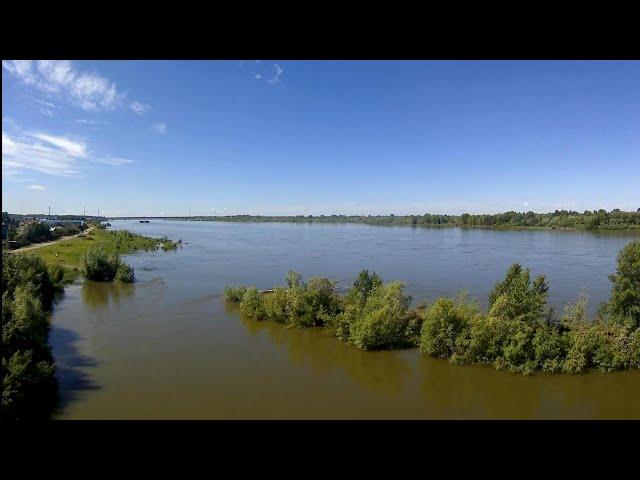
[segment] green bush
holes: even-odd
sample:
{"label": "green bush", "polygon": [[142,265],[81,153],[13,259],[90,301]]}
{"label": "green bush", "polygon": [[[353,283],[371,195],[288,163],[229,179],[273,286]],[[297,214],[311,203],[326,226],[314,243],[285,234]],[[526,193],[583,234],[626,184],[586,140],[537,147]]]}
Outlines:
{"label": "green bush", "polygon": [[47,224],[34,221],[30,221],[17,228],[15,240],[23,244],[36,243],[51,240],[53,236]]}
{"label": "green bush", "polygon": [[305,284],[297,272],[289,271],[285,279],[286,287],[275,287],[273,292],[262,296],[255,287],[226,287],[225,300],[238,301],[244,314],[252,318],[267,319],[300,327],[323,326],[340,339],[364,350],[390,349],[418,345],[423,354],[439,358],[447,358],[454,364],[488,364],[497,368],[528,375],[536,371],[578,373],[594,368],[605,372],[629,368],[640,368],[640,332],[637,321],[637,288],[638,262],[637,242],[625,248],[619,256],[617,273],[612,278],[614,285],[611,299],[592,322],[587,317],[587,299],[581,297],[575,305],[569,305],[559,320],[546,305],[548,286],[542,274],[531,281],[529,270],[515,263],[509,268],[503,280],[497,282],[489,297],[489,311],[482,314],[477,302],[469,301],[463,293],[457,300],[438,298],[423,314],[421,305],[417,310],[410,309],[411,297],[404,295],[404,285],[399,282],[384,284],[378,275],[362,270],[345,296],[338,296],[335,291],[335,283],[325,278],[314,278]]}
{"label": "green bush", "polygon": [[501,296],[504,300],[499,304],[500,308],[500,315],[514,319],[518,318],[528,322],[535,322],[543,317],[547,296],[548,286],[543,275],[538,276],[533,282],[531,282],[529,269],[523,269],[521,265],[514,263],[508,270],[504,280],[497,282],[489,297],[489,307],[491,310]]}
{"label": "green bush", "polygon": [[50,273],[44,263],[36,256],[19,254],[13,255],[4,254],[3,256],[2,275],[2,420],[7,421],[39,419],[48,417],[55,404],[56,397],[55,368],[48,343],[49,323],[46,313],[51,308],[54,288]]}
{"label": "green bush", "polygon": [[457,303],[450,299],[440,298],[426,310],[420,338],[420,350],[427,355],[439,358],[450,358],[457,352],[456,342],[459,336],[470,329],[471,318],[479,313],[478,303],[467,303],[465,298],[461,297]]}
{"label": "green bush", "polygon": [[536,368],[549,373],[554,373],[562,371],[564,360],[566,356],[568,348],[568,339],[557,326],[554,326],[549,324],[539,323],[533,338],[533,344]]}
{"label": "green bush", "polygon": [[411,297],[404,295],[404,285],[400,282],[392,282],[385,285],[379,286],[370,292],[361,314],[350,327],[350,336],[349,341],[359,348],[365,350],[375,350],[407,347],[411,343],[408,336],[409,317],[408,313]]}
{"label": "green bush", "polygon": [[279,287],[275,287],[273,292],[265,295],[263,298],[263,302],[265,313],[267,319],[281,323],[285,323],[288,321],[289,313],[289,294],[288,296],[289,289]]}
{"label": "green bush", "polygon": [[2,292],[8,294],[10,299],[13,297],[15,290],[18,286],[29,287],[34,295],[38,298],[45,310],[49,310],[52,305],[55,290],[51,275],[46,265],[42,259],[33,254],[3,254],[2,263]]}
{"label": "green bush", "polygon": [[226,286],[224,289],[224,300],[228,302],[236,303],[240,303],[247,289],[246,287],[242,286],[235,287],[231,286]]}
{"label": "green bush", "polygon": [[250,287],[246,289],[240,304],[240,309],[243,314],[250,318],[260,320],[264,319],[265,315],[264,308],[261,295],[258,291],[256,287]]}
{"label": "green bush", "polygon": [[133,283],[135,279],[134,270],[132,267],[125,263],[119,263],[116,272],[114,280],[119,281],[125,283]]}
{"label": "green bush", "polygon": [[118,256],[106,253],[102,246],[86,248],[81,257],[81,272],[86,279],[95,281],[108,282],[114,279],[120,263]]}
{"label": "green bush", "polygon": [[611,294],[610,305],[612,313],[624,317],[628,317],[631,321],[631,327],[634,329],[640,327],[640,241],[635,241],[630,243],[620,251],[617,261],[617,270],[616,274],[610,276],[613,286]]}
{"label": "green bush", "polygon": [[59,286],[62,284],[64,277],[65,271],[64,267],[58,264],[54,264],[51,268],[50,271],[50,275],[54,285]]}

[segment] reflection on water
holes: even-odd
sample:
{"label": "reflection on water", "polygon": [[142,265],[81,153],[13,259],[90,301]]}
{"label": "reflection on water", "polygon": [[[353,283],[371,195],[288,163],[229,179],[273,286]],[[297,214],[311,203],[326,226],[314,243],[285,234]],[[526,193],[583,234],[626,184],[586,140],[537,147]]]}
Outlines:
{"label": "reflection on water", "polygon": [[86,282],[68,287],[53,309],[51,341],[58,368],[62,399],[57,418],[73,419],[404,418],[640,418],[640,371],[606,374],[521,376],[481,366],[454,366],[445,361],[425,358],[415,349],[366,353],[339,341],[320,328],[292,329],[276,323],[245,319],[235,306],[222,302],[224,285],[246,283],[265,289],[280,282],[291,267],[305,276],[326,275],[348,285],[361,267],[375,270],[385,278],[406,280],[408,293],[419,301],[468,289],[472,297],[485,298],[492,284],[503,275],[510,262],[519,261],[548,276],[556,308],[574,299],[585,287],[595,304],[607,298],[610,285],[606,275],[614,271],[617,251],[633,238],[627,235],[600,235],[560,232],[512,232],[441,230],[343,225],[218,224],[203,222],[162,222],[138,224],[122,225],[142,234],[182,238],[189,243],[175,252],[140,252],[125,258],[136,270],[136,284]]}
{"label": "reflection on water", "polygon": [[104,282],[84,281],[82,287],[82,297],[85,304],[97,310],[101,309],[110,304],[119,304],[122,298],[130,297],[134,294],[135,284],[131,284],[116,282]]}
{"label": "reflection on water", "polygon": [[315,374],[327,373],[334,369],[339,369],[347,373],[352,380],[371,391],[383,394],[392,394],[402,392],[413,370],[404,358],[402,351],[365,352],[340,341],[320,328],[307,328],[303,329],[291,328],[275,322],[254,320],[240,315],[240,321],[251,335],[265,334],[271,343],[280,349],[285,350],[291,363],[295,365],[308,365]]}
{"label": "reflection on water", "polygon": [[59,394],[58,409],[64,409],[72,402],[83,398],[83,392],[100,389],[88,371],[98,366],[99,362],[94,358],[81,354],[78,350],[77,346],[80,336],[74,331],[53,324],[50,334],[50,343],[55,353],[56,363],[56,375],[58,382]]}

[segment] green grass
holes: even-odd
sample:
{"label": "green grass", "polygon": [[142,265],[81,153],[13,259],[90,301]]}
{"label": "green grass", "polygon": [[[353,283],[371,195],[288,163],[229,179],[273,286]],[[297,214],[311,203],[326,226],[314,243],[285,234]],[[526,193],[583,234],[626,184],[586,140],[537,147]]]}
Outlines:
{"label": "green grass", "polygon": [[176,248],[176,244],[165,238],[153,238],[135,234],[127,231],[110,231],[94,227],[88,234],[37,249],[24,253],[32,253],[42,258],[49,268],[58,265],[64,268],[63,284],[72,282],[80,276],[80,261],[82,254],[88,247],[101,245],[107,253],[127,254],[142,250],[146,251],[155,250],[161,247],[164,251]]}

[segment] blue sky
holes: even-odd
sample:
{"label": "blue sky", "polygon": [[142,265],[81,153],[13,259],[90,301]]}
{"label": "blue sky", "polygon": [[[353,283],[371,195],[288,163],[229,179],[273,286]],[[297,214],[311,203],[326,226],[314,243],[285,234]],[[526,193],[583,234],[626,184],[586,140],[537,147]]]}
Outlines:
{"label": "blue sky", "polygon": [[64,214],[101,212],[107,215],[159,215],[212,214],[325,214],[492,213],[509,210],[546,212],[558,209],[638,209],[640,205],[640,62],[488,61],[246,61],[144,61],[2,62],[2,210],[18,213],[47,212]]}

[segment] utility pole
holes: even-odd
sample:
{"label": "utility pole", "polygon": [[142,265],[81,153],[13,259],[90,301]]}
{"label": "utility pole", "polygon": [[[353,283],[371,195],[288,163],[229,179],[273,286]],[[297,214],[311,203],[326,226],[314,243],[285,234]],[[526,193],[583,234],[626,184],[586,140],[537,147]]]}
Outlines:
{"label": "utility pole", "polygon": [[51,212],[50,206],[49,205],[48,210],[48,215],[50,218]]}

